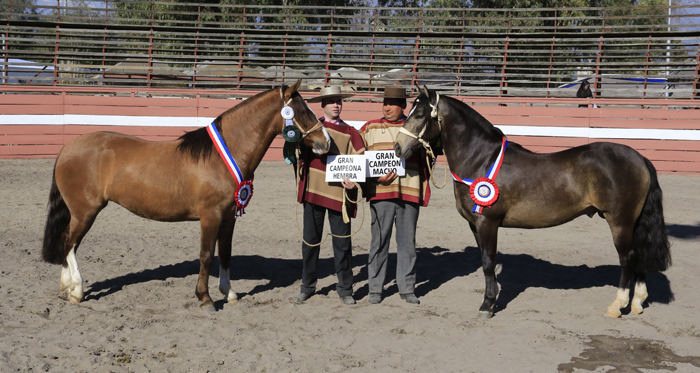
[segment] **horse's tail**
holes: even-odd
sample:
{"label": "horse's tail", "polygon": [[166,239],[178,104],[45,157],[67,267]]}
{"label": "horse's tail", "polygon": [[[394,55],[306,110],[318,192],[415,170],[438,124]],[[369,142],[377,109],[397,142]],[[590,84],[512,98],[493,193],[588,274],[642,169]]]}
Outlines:
{"label": "horse's tail", "polygon": [[65,243],[64,238],[64,234],[71,220],[71,215],[56,184],[55,169],[54,165],[53,179],[49,195],[48,211],[43,242],[42,257],[44,261],[54,264],[60,264],[65,265],[66,263],[64,248]]}
{"label": "horse's tail", "polygon": [[650,187],[643,208],[634,228],[634,245],[638,255],[637,272],[658,272],[666,270],[671,264],[670,244],[669,243],[664,219],[662,201],[662,191],[658,182],[656,170],[652,163],[647,158],[643,158],[650,175]]}

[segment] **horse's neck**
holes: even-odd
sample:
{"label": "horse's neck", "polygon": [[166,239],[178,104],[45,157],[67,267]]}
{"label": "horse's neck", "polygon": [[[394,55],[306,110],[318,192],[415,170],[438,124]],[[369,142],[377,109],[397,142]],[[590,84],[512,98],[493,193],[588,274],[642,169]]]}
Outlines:
{"label": "horse's neck", "polygon": [[475,178],[485,176],[485,173],[492,164],[495,158],[494,154],[498,152],[501,146],[500,139],[495,139],[492,134],[488,134],[478,123],[469,123],[470,118],[454,114],[452,118],[445,118],[445,127],[441,136],[444,152],[451,170],[459,176],[463,178]]}
{"label": "horse's neck", "polygon": [[277,108],[279,103],[260,98],[265,101],[253,103],[242,110],[233,112],[221,120],[222,135],[228,147],[242,174],[244,179],[249,179],[253,177],[254,172],[260,163],[276,135],[282,130],[281,122],[274,120],[279,110],[266,110],[272,107]]}

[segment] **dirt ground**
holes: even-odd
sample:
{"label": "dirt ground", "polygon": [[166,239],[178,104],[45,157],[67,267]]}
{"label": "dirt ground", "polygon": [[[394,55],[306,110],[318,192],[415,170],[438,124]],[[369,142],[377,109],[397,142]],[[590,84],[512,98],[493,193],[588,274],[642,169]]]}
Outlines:
{"label": "dirt ground", "polygon": [[[209,281],[218,312],[210,313],[200,310],[194,292],[199,266],[199,223],[164,223],[144,220],[112,203],[100,214],[77,254],[86,290],[86,300],[77,306],[58,298],[60,267],[41,261],[41,246],[53,160],[0,160],[0,372],[338,372],[343,371],[372,372],[654,372],[659,371],[700,372],[700,176],[661,175],[666,220],[672,243],[673,265],[666,273],[648,275],[649,298],[643,315],[631,314],[627,308],[619,320],[602,316],[615,296],[620,271],[607,223],[599,218],[582,217],[560,227],[538,230],[500,229],[498,280],[501,288],[494,319],[476,319],[485,283],[475,242],[466,222],[455,211],[452,185],[435,191],[429,207],[421,210],[417,238],[418,306],[401,301],[394,280],[387,285],[382,304],[369,305],[366,266],[369,242],[369,211],[366,205],[362,229],[353,238],[356,306],[344,306],[337,297],[330,242],[322,247],[319,293],[300,306],[288,300],[299,290],[301,245],[295,222],[294,181],[292,167],[282,163],[263,163],[256,173],[255,194],[245,216],[238,221],[234,237],[232,283],[241,300],[234,304],[223,303],[216,277]],[[394,279],[396,248],[392,245],[388,278]],[[352,227],[360,226],[362,208]],[[212,275],[218,277],[218,261]]]}

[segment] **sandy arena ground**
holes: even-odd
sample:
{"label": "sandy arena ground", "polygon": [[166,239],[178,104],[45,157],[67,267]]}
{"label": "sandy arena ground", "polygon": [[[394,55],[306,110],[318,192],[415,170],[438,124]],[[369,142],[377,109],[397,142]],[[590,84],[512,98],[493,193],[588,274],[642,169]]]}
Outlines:
{"label": "sandy arena ground", "polygon": [[[60,267],[42,262],[41,249],[53,160],[38,160],[0,160],[0,360],[0,372],[347,372],[655,372],[659,371],[700,372],[700,176],[661,175],[666,220],[672,243],[673,265],[667,272],[648,276],[649,298],[642,316],[624,310],[621,319],[604,318],[605,309],[614,300],[619,274],[618,260],[606,222],[599,218],[581,217],[561,227],[538,230],[500,229],[498,262],[500,290],[497,315],[491,320],[476,319],[485,286],[475,241],[466,222],[457,214],[451,185],[435,191],[429,207],[421,210],[417,237],[418,307],[400,300],[394,280],[385,287],[386,299],[379,305],[368,304],[366,263],[369,243],[369,211],[366,205],[363,227],[353,239],[356,306],[343,306],[336,293],[330,242],[322,247],[319,293],[300,306],[288,300],[298,292],[301,267],[300,241],[295,220],[293,168],[283,163],[263,163],[256,173],[255,194],[245,216],[238,222],[234,236],[232,283],[241,300],[234,304],[223,303],[214,277],[209,284],[218,311],[212,314],[200,310],[194,292],[199,266],[199,223],[164,223],[145,220],[112,203],[102,212],[77,253],[86,291],[86,301],[76,306],[58,298]],[[388,278],[394,279],[396,249],[392,245]],[[361,211],[352,228],[360,225]],[[212,275],[218,277],[218,261]],[[442,167],[435,173],[442,179]]]}

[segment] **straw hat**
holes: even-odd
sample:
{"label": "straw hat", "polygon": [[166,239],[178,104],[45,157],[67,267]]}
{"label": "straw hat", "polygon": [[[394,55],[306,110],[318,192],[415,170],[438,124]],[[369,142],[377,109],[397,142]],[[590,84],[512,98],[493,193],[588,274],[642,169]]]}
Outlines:
{"label": "straw hat", "polygon": [[306,101],[310,103],[320,102],[324,99],[329,98],[340,98],[342,99],[354,96],[354,94],[348,93],[342,93],[340,86],[331,86],[323,88],[320,92],[320,96],[312,98]]}
{"label": "straw hat", "polygon": [[406,89],[398,87],[385,87],[384,90],[384,98],[404,98],[404,99],[409,97],[411,96],[406,93]]}

